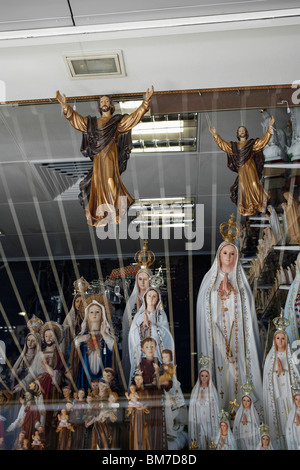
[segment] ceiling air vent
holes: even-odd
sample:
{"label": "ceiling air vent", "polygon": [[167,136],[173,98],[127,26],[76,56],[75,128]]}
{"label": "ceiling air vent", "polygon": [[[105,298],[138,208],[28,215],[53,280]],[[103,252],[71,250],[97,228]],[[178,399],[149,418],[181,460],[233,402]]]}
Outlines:
{"label": "ceiling air vent", "polygon": [[100,53],[91,55],[79,56],[66,56],[66,60],[71,77],[75,79],[78,78],[100,78],[125,77],[125,71],[123,59],[121,50],[116,52],[108,53]]}
{"label": "ceiling air vent", "polygon": [[64,161],[48,163],[32,163],[32,169],[43,190],[48,197],[53,200],[61,199],[66,200],[74,200],[78,198],[79,191],[79,182],[85,177],[92,166],[92,161],[89,160],[75,162],[73,161]]}

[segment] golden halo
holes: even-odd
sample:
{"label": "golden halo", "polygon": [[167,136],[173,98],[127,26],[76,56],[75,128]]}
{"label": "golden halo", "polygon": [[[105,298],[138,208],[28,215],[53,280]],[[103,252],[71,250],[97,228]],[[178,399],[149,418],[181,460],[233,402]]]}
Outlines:
{"label": "golden halo", "polygon": [[43,339],[44,332],[49,329],[53,331],[54,331],[55,335],[56,335],[58,343],[59,343],[62,341],[63,337],[63,331],[62,326],[58,323],[53,321],[49,321],[45,323],[44,323],[40,330],[40,334]]}

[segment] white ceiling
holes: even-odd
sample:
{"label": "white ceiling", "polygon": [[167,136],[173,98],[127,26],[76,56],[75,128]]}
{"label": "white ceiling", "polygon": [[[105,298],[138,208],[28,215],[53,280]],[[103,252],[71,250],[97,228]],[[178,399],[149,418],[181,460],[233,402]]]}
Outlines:
{"label": "white ceiling", "polygon": [[[0,227],[7,235],[0,240],[6,258],[10,260],[25,259],[28,254],[31,259],[47,259],[50,253],[56,258],[70,258],[73,249],[76,257],[105,256],[117,257],[119,247],[123,256],[130,256],[138,250],[137,241],[121,241],[121,247],[113,240],[99,241],[87,226],[82,209],[77,200],[55,203],[42,186],[35,167],[43,162],[55,162],[81,160],[80,147],[81,135],[73,129],[61,115],[60,107],[54,100],[56,89],[67,94],[73,104],[72,97],[91,96],[102,94],[121,94],[142,93],[153,84],[156,92],[197,89],[289,84],[300,78],[299,63],[299,1],[286,1],[283,7],[280,1],[224,1],[208,2],[192,0],[185,2],[175,0],[144,2],[139,0],[101,2],[92,0],[11,1],[0,0],[1,17],[0,26],[0,117]],[[236,210],[229,198],[229,188],[235,177],[226,167],[226,158],[222,152],[218,152],[208,131],[209,118],[216,125],[221,135],[230,140],[242,118],[253,137],[262,135],[260,110],[249,110],[242,113],[236,111],[201,114],[201,135],[199,152],[187,155],[173,154],[154,155],[132,154],[126,171],[122,176],[125,185],[135,198],[183,196],[190,195],[196,197],[196,202],[204,204],[206,234],[203,252],[213,251],[219,223]],[[69,54],[86,56],[96,52],[110,52],[121,49],[125,63],[126,77],[110,79],[70,79],[64,57]],[[169,240],[168,245],[171,254],[185,252],[185,240]],[[79,102],[76,109],[83,115],[96,112],[93,103]],[[151,242],[151,248],[157,253],[165,253],[166,245],[163,239]],[[278,110],[275,118],[285,120],[284,110]],[[20,103],[28,100],[33,102],[29,104]]]}

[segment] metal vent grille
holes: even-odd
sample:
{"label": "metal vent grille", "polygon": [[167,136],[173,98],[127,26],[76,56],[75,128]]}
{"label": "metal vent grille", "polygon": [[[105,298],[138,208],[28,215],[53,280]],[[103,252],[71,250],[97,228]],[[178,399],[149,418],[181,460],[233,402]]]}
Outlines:
{"label": "metal vent grille", "polygon": [[78,56],[69,56],[65,58],[71,78],[98,78],[121,77],[125,77],[125,69],[121,50],[115,52],[101,53],[96,55]]}
{"label": "metal vent grille", "polygon": [[92,160],[85,160],[87,161],[71,162],[58,162],[34,164],[35,172],[39,179],[40,183],[44,190],[52,200],[62,199],[67,200],[72,200],[77,199],[79,192],[79,182],[85,177],[92,166]]}

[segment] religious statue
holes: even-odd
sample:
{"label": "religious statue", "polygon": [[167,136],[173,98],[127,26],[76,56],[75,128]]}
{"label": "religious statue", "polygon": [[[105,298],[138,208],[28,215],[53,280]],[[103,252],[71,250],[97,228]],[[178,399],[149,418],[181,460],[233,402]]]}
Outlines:
{"label": "religious statue", "polygon": [[284,192],[283,196],[287,201],[281,204],[284,211],[284,215],[285,225],[287,233],[288,239],[289,244],[294,245],[300,245],[300,215],[299,206],[293,196],[290,192]]}
{"label": "religious statue", "polygon": [[295,267],[295,276],[293,281],[289,289],[285,304],[284,311],[284,316],[288,319],[289,323],[286,329],[290,344],[292,345],[294,341],[299,341],[299,329],[300,307],[300,253],[299,253],[296,260]]}
{"label": "religious statue", "polygon": [[202,354],[211,358],[212,362],[212,369],[211,374],[219,395],[220,406],[229,412],[228,401],[236,399],[241,402],[241,386],[249,379],[255,388],[255,395],[253,399],[258,412],[262,412],[262,405],[261,350],[258,325],[253,296],[247,278],[240,261],[238,249],[234,242],[235,235],[230,232],[222,230],[222,235],[224,239],[217,251],[216,256],[211,268],[204,277],[201,283],[197,300],[197,312],[196,321],[198,358]]}
{"label": "religious statue", "polygon": [[128,341],[130,362],[131,368],[130,379],[132,378],[134,373],[142,358],[141,343],[146,337],[151,337],[155,339],[156,343],[156,349],[155,354],[160,364],[163,361],[161,355],[163,350],[167,349],[171,350],[174,356],[174,341],[170,331],[168,320],[163,307],[160,291],[155,288],[150,286],[146,291],[143,298],[143,303],[141,307],[134,317],[130,328]]}
{"label": "religious statue", "polygon": [[150,287],[150,277],[152,276],[152,272],[147,268],[140,268],[135,277],[135,282],[134,287],[130,296],[128,300],[123,314],[122,323],[122,365],[126,382],[128,383],[130,374],[130,362],[128,344],[128,336],[132,321],[135,315],[142,305],[143,300],[143,296],[148,288]]}
{"label": "religious statue", "polygon": [[28,373],[17,388],[22,386],[28,389],[31,383],[37,382],[46,408],[45,424],[46,440],[46,444],[52,446],[53,419],[55,415],[55,411],[52,405],[59,398],[61,391],[60,386],[65,370],[65,361],[63,355],[59,349],[59,345],[63,338],[63,330],[61,325],[53,321],[48,321],[41,327],[40,332],[42,339],[42,350],[37,353],[32,363]]}
{"label": "religious statue", "polygon": [[119,384],[117,380],[115,370],[110,367],[106,367],[103,371],[103,374],[102,379],[108,384],[111,391],[114,392],[119,392]]}
{"label": "religious statue", "polygon": [[162,362],[159,371],[159,385],[163,387],[167,391],[169,391],[173,384],[173,377],[176,373],[176,367],[174,363],[172,362],[173,360],[173,354],[171,350],[166,349],[161,352]]}
{"label": "religious statue", "polygon": [[80,388],[77,393],[77,398],[73,400],[72,406],[70,410],[70,421],[74,429],[74,433],[72,437],[71,449],[74,450],[84,449],[85,427],[86,403],[86,399],[85,397],[86,393],[84,389]]}
{"label": "religious statue", "polygon": [[[106,450],[116,448],[116,428],[114,425],[117,420],[118,407],[112,407],[109,401],[110,395],[116,392],[111,392],[107,383],[101,378],[98,383],[99,387],[99,392],[98,397],[92,399],[92,407],[90,411],[88,419],[86,423],[86,427],[92,427],[92,437],[91,450],[102,449]],[[115,401],[115,397],[113,396]]]}
{"label": "religious statue", "polygon": [[269,426],[263,422],[262,422],[259,427],[260,433],[260,437],[259,442],[257,445],[256,450],[274,450],[271,441],[269,431]]}
{"label": "religious statue", "polygon": [[43,442],[42,441],[40,434],[38,430],[35,430],[34,434],[32,435],[31,448],[34,450],[43,450],[44,446]]}
{"label": "religious statue", "polygon": [[162,391],[158,384],[159,361],[156,356],[156,351],[157,343],[155,339],[149,336],[148,336],[141,341],[141,350],[142,356],[138,368],[142,374],[145,390],[147,390],[149,395],[151,406],[149,410],[149,414],[146,416],[149,442],[152,450],[159,450],[168,449],[167,440],[166,423],[163,408]]}
{"label": "religious statue", "polygon": [[18,415],[15,421],[11,423],[7,429],[7,432],[10,432],[17,428],[21,428],[24,433],[24,439],[27,439],[30,444],[37,425],[40,421],[40,411],[38,405],[35,400],[33,394],[29,391],[24,392],[24,397],[20,398],[21,406],[19,410]]}
{"label": "religious statue", "polygon": [[286,436],[287,446],[288,450],[300,450],[300,383],[295,383],[292,387],[293,401],[293,405],[288,416],[286,430]]}
{"label": "religious statue", "polygon": [[198,450],[208,450],[212,439],[216,436],[219,426],[219,400],[217,391],[211,378],[211,363],[210,358],[203,356],[199,360],[200,367],[197,381],[191,393],[190,398],[188,432],[189,430],[189,442],[195,445]]}
{"label": "religious statue", "polygon": [[287,450],[286,435],[287,418],[293,406],[292,386],[300,381],[300,375],[297,367],[294,361],[290,344],[285,330],[288,324],[288,320],[283,315],[283,308],[281,315],[273,320],[276,330],[273,337],[273,343],[264,363],[263,380],[264,408],[264,420],[270,427],[270,435],[273,445],[276,450]]}
{"label": "religious statue", "polygon": [[258,414],[252,401],[251,395],[253,391],[254,387],[248,382],[242,385],[242,396],[241,405],[238,409],[235,416],[233,426],[233,434],[239,450],[255,450],[260,436],[259,431],[260,419]]}
{"label": "religious statue", "polygon": [[85,307],[84,300],[84,296],[80,293],[77,292],[74,296],[71,308],[66,317],[63,323],[64,333],[64,341],[62,349],[67,356],[68,352],[68,349],[73,340],[79,333],[81,329],[81,324],[83,320],[84,316],[84,311]]}
{"label": "religious statue", "polygon": [[139,123],[144,115],[148,110],[154,90],[152,85],[151,90],[147,89],[144,101],[136,111],[129,115],[113,115],[115,109],[110,96],[101,96],[99,102],[100,117],[83,117],[75,111],[67,103],[66,96],[57,91],[56,98],[62,106],[63,114],[73,127],[83,133],[81,152],[93,161],[93,166],[85,178],[81,181],[79,199],[81,205],[85,207],[85,212],[88,224],[95,226],[104,226],[110,223],[119,223],[121,218],[125,215],[133,200],[123,184],[120,175],[126,168],[132,146],[130,130]]}
{"label": "religious statue", "polygon": [[112,366],[114,348],[116,345],[108,320],[107,315],[112,316],[112,306],[108,299],[100,294],[90,294],[86,299],[85,315],[81,326],[81,330],[74,340],[71,349],[68,362],[70,367],[68,371],[68,377],[72,376],[77,388],[82,388],[86,390],[91,387],[91,380],[101,380],[104,368]]}
{"label": "religious statue", "polygon": [[[17,417],[19,400],[21,395],[26,389],[25,385],[23,385],[22,381],[29,373],[31,365],[37,353],[41,351],[42,340],[39,331],[42,323],[37,323],[36,328],[32,327],[35,322],[34,316],[27,324],[30,332],[26,335],[23,349],[14,364],[10,372],[11,386],[13,394],[13,402],[9,410],[9,417],[10,421],[14,421]],[[15,441],[17,436],[16,431],[13,439]]]}
{"label": "religious statue", "polygon": [[128,408],[140,406],[139,397],[139,393],[138,395],[137,389],[135,384],[131,384],[129,387],[129,392],[125,392],[125,395],[128,401]]}
{"label": "religious statue", "polygon": [[65,408],[63,408],[58,415],[58,423],[56,431],[58,434],[58,439],[57,450],[70,450],[71,446],[72,434],[74,431],[74,429],[71,422],[70,423],[69,411]]}
{"label": "religious statue", "polygon": [[238,142],[225,142],[217,133],[215,127],[208,127],[216,143],[227,155],[227,165],[231,171],[236,172],[238,175],[230,190],[232,202],[237,205],[239,211],[242,216],[251,216],[258,212],[264,212],[269,199],[269,195],[264,189],[260,181],[262,175],[264,163],[264,157],[262,151],[269,141],[272,135],[272,127],[275,121],[273,116],[269,121],[269,126],[266,133],[263,137],[255,139],[248,139],[249,135],[247,130],[244,126],[240,126],[237,131],[237,136]]}
{"label": "religious statue", "polygon": [[222,409],[219,415],[219,430],[216,436],[213,440],[216,445],[216,450],[237,450],[237,446],[233,435],[230,427],[229,418],[229,413]]}
{"label": "religious statue", "polygon": [[25,342],[24,347],[19,357],[16,361],[11,371],[11,385],[13,389],[28,373],[30,366],[37,353],[37,352],[41,350],[41,338],[39,334],[32,331],[30,331],[25,338]]}
{"label": "religious statue", "polygon": [[267,207],[268,213],[267,211],[266,216],[269,221],[273,234],[275,238],[275,244],[279,244],[283,242],[284,240],[284,236],[281,223],[280,222],[279,217],[275,209],[272,205],[268,205]]}
{"label": "religious statue", "polygon": [[130,369],[130,361],[128,343],[128,336],[132,321],[135,315],[141,307],[143,302],[143,297],[146,291],[150,286],[150,280],[153,274],[150,268],[153,264],[155,260],[155,256],[153,252],[148,249],[148,241],[144,240],[143,248],[136,253],[134,258],[139,268],[135,276],[135,282],[132,291],[128,300],[123,314],[122,323],[122,365],[126,383],[129,383]]}
{"label": "religious statue", "polygon": [[[130,420],[129,431],[129,450],[152,450],[149,437],[150,425],[148,431],[148,422],[146,418],[150,411],[148,407],[148,403],[151,404],[149,394],[147,390],[145,390],[142,371],[138,368],[135,372],[133,379],[133,383],[129,388],[130,393],[126,392],[126,397],[128,400],[128,407],[126,413]],[[131,390],[130,387],[134,387]]]}
{"label": "religious statue", "polygon": [[26,387],[37,378],[42,392],[45,403],[54,398],[59,396],[60,390],[59,386],[64,372],[64,358],[58,347],[63,338],[63,331],[61,325],[53,321],[49,321],[42,326],[40,332],[43,343],[43,348],[36,355],[27,374],[22,382]]}

